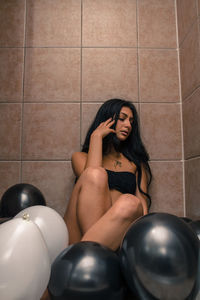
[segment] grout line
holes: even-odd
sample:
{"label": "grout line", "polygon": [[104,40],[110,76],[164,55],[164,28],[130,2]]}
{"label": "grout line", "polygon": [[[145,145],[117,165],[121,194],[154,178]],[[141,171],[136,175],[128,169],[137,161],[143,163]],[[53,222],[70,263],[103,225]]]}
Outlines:
{"label": "grout line", "polygon": [[[62,162],[71,161],[70,157],[69,159],[23,159],[23,162],[31,161],[34,162]],[[173,163],[182,162],[182,160],[180,159],[153,159],[149,161],[151,162],[167,163]],[[0,162],[21,162],[21,159],[18,160],[16,159],[11,160],[13,159],[8,160],[0,159]],[[200,155],[198,155],[196,156],[187,158],[185,161],[196,160],[200,159]]]}
{"label": "grout line", "polygon": [[80,149],[78,150],[81,150],[82,131],[82,127],[83,119],[82,114],[83,110],[82,97],[83,86],[82,81],[82,58],[83,50],[82,52],[83,46],[82,48],[83,40],[83,36],[82,38],[83,32],[83,1],[81,0],[81,44],[80,61],[80,141],[79,145]]}
{"label": "grout line", "polygon": [[183,120],[183,105],[184,104],[180,103],[180,111],[181,127],[181,136],[182,142],[181,140],[182,154],[182,173],[183,189],[183,204],[184,212],[184,216],[186,216],[186,189],[185,184],[186,186],[185,175],[185,160],[184,155],[185,157],[184,144],[184,137]]}
{"label": "grout line", "polygon": [[154,162],[167,163],[173,163],[182,162],[182,160],[180,159],[151,159],[150,162]]}
{"label": "grout line", "polygon": [[23,162],[26,162],[24,163],[29,162],[37,162],[35,163],[39,162],[37,163],[42,162],[46,162],[44,163],[48,162],[52,163],[63,162],[71,162],[71,158],[69,159],[65,159],[67,160],[61,159],[57,159],[59,160],[54,159],[52,160],[46,159],[40,160],[42,159],[34,159],[36,160],[32,159],[24,159]]}
{"label": "grout line", "polygon": [[59,49],[57,48],[64,49],[78,49],[82,48],[89,49],[94,49],[98,48],[107,49],[133,49],[138,50],[136,49],[149,50],[155,50],[168,51],[166,50],[173,51],[177,49],[175,48],[160,48],[144,47],[140,47],[120,46],[100,46],[96,45],[98,46],[81,46],[83,47],[77,46],[27,46],[23,47],[15,46],[17,47],[11,46],[0,46],[0,50],[2,48],[18,48],[35,49]]}
{"label": "grout line", "polygon": [[136,2],[136,25],[137,41],[137,77],[138,83],[137,81],[138,89],[138,111],[139,117],[140,119],[141,111],[140,94],[140,73],[139,56],[139,26],[138,15],[139,17],[138,10],[138,0]]}
{"label": "grout line", "polygon": [[182,92],[181,78],[180,59],[180,50],[179,41],[178,22],[177,1],[176,0],[175,1],[175,9],[176,25],[176,29],[177,47],[177,51],[178,67],[179,83],[180,101],[180,112],[181,130],[181,140],[182,158],[182,173],[183,191],[183,211],[185,217],[186,215],[186,198],[185,179],[185,162],[184,155],[185,157],[184,150],[184,141],[183,122],[183,111]]}
{"label": "grout line", "polygon": [[[39,100],[41,101],[31,101],[27,102],[26,100],[26,104],[79,104],[80,102],[80,100],[72,101],[54,101],[48,102],[50,101],[45,101]],[[138,102],[140,101],[129,100],[133,103],[138,104],[164,104],[171,105],[178,104],[181,102],[179,101],[169,102],[151,101],[144,101]],[[83,103],[90,104],[102,104],[104,103],[100,100],[96,101],[90,100],[85,100],[81,102]],[[14,101],[16,102],[11,101],[9,102],[5,101],[1,101],[0,104],[18,104],[22,103],[21,101],[19,102]],[[191,97],[193,95],[191,94],[188,98],[183,101],[185,101]],[[194,92],[200,88],[199,86]]]}
{"label": "grout line", "polygon": [[[69,159],[23,159],[23,162],[31,161],[32,162],[68,162],[66,161],[70,162],[71,161],[70,157]],[[153,159],[149,161],[151,162],[156,163],[158,162],[161,163],[178,163],[183,161],[179,159]],[[21,160],[13,159],[15,160],[8,160],[0,159],[0,162],[21,162]],[[191,157],[185,160],[188,161],[193,160],[200,159],[200,156],[195,156],[197,157]]]}
{"label": "grout line", "polygon": [[[44,160],[38,159],[33,160],[35,159],[24,159],[23,162],[53,162],[51,163],[56,162],[54,163],[61,162],[71,162],[71,159],[64,159],[66,160],[62,159],[56,159],[58,160],[54,159],[53,160],[47,159],[42,159]],[[21,162],[21,160],[2,160],[0,159],[1,164],[3,161],[3,163],[6,162]]]}
{"label": "grout line", "polygon": [[25,47],[21,46],[0,46],[0,49],[13,49],[11,48],[17,49],[21,49],[19,48],[23,49]]}
{"label": "grout line", "polygon": [[22,164],[23,166],[22,159],[23,141],[23,135],[24,117],[24,101],[25,83],[25,68],[26,50],[26,36],[27,12],[27,1],[25,0],[25,4],[24,21],[24,55],[23,68],[23,72],[22,76],[23,80],[23,97],[22,102],[21,119],[21,135],[20,152],[20,162],[21,160],[20,169],[20,182],[22,182]]}
{"label": "grout line", "polygon": [[194,156],[188,157],[186,160],[185,158],[185,162],[191,160],[200,159],[200,155],[196,155],[198,156]]}
{"label": "grout line", "polygon": [[[50,102],[48,101],[38,100],[40,101],[27,101],[24,103],[29,104],[79,104],[80,102],[80,100],[72,101],[58,101],[54,100]],[[0,104],[18,104],[22,102],[7,102],[2,101],[1,103],[0,101]]]}

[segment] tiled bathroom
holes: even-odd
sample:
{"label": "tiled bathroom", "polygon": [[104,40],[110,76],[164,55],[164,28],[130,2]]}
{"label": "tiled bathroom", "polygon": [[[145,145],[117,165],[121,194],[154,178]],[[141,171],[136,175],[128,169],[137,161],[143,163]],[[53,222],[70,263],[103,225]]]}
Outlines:
{"label": "tiled bathroom", "polygon": [[149,153],[153,176],[151,188],[152,206],[151,211],[167,212],[180,216],[187,216],[194,219],[200,219],[199,195],[200,191],[200,66],[200,0],[194,0],[28,0],[0,0],[0,7],[0,192],[0,196],[11,186],[19,182],[31,183],[40,189],[44,195],[48,205],[63,215],[73,187],[74,177],[71,166],[71,156],[74,151],[79,151],[84,140],[86,131],[96,111],[105,100],[112,98],[123,98],[131,101],[136,105],[140,118],[142,136]]}
{"label": "tiled bathroom", "polygon": [[153,178],[149,191],[152,199],[151,212],[167,212],[181,217],[185,216],[194,220],[200,220],[200,61],[200,0],[0,0],[0,190],[0,198],[9,187],[18,183],[29,183],[40,189],[46,199],[47,205],[63,216],[73,188],[75,178],[71,166],[72,153],[81,149],[87,129],[100,105],[105,101],[112,98],[120,98],[128,100],[135,104],[140,118],[141,134],[146,147],[149,152]]}

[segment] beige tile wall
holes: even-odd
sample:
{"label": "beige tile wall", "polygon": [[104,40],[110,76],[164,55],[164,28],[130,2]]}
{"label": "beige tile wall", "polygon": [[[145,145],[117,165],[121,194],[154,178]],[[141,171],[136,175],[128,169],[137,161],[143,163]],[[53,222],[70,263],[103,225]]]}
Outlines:
{"label": "beige tile wall", "polygon": [[183,130],[184,155],[185,177],[185,191],[186,215],[191,218],[200,219],[200,200],[199,196],[200,178],[199,163],[200,159],[200,78],[200,12],[200,1],[193,0],[189,1],[185,0],[177,0],[178,20],[179,37],[180,59],[180,68],[182,92],[182,108]]}
{"label": "beige tile wall", "polygon": [[189,0],[191,1],[185,0],[177,0],[177,8],[178,26],[179,44],[181,44],[185,38],[188,32],[196,21],[198,12],[197,9],[197,0]]}
{"label": "beige tile wall", "polygon": [[200,166],[200,160],[199,156],[194,158],[186,160],[185,165],[186,191],[186,212],[187,214],[190,218],[199,220],[200,218],[200,210],[199,205],[200,201],[199,197],[200,193],[200,174],[199,170]]}
{"label": "beige tile wall", "polygon": [[[180,22],[187,23],[180,34],[179,44],[181,48],[180,55],[182,80],[189,69],[191,85],[185,82],[180,92],[179,63],[179,48],[177,44],[176,15],[176,0],[60,0],[54,1],[42,0],[20,0],[17,5],[11,0],[2,0],[0,4],[0,18],[2,19],[0,31],[0,189],[0,196],[11,185],[18,182],[29,182],[39,187],[44,194],[48,204],[63,215],[72,189],[74,178],[70,162],[72,152],[79,150],[88,126],[99,106],[106,100],[113,97],[120,97],[133,101],[136,105],[141,118],[142,135],[151,157],[151,164],[154,178],[151,188],[152,202],[152,211],[163,211],[180,215],[184,215],[183,166],[181,108],[181,93],[187,95],[199,85],[198,44],[197,33],[199,29],[196,15],[197,9],[195,1]],[[184,7],[177,1],[178,12],[188,8],[185,0]],[[187,120],[192,118],[186,107]],[[187,55],[192,51],[191,62]],[[191,29],[191,34],[187,35],[187,28]],[[191,101],[186,100],[184,108]],[[190,49],[192,42],[195,46]],[[196,101],[197,94],[192,101]]]}
{"label": "beige tile wall", "polygon": [[5,0],[1,0],[0,3],[0,18],[1,22],[0,31],[0,47],[23,47],[24,45],[24,37],[25,21],[25,17],[26,13],[25,10],[25,6],[26,2],[24,0],[20,1],[9,0],[9,1]]}
{"label": "beige tile wall", "polygon": [[0,88],[0,103],[3,102],[7,102],[5,103],[12,102],[22,102],[23,96],[23,76],[24,54],[24,49],[22,48],[9,48],[3,47],[1,48],[0,49],[0,83],[1,81]]}
{"label": "beige tile wall", "polygon": [[80,101],[80,48],[51,48],[26,48],[26,55],[24,79],[24,101],[27,102],[68,102]]}

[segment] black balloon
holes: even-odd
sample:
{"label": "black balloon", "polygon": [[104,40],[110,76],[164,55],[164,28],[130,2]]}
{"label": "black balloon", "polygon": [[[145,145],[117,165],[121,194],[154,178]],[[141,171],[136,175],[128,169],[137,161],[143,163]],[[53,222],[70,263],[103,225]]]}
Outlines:
{"label": "black balloon", "polygon": [[181,219],[187,223],[193,222],[192,221],[190,218],[186,217],[180,217],[180,219]]}
{"label": "black balloon", "polygon": [[194,232],[196,233],[199,240],[200,240],[200,220],[195,220],[197,221],[193,221],[190,223],[189,224]]}
{"label": "black balloon", "polygon": [[120,258],[122,270],[127,284],[135,297],[142,300],[154,300],[159,299],[172,300],[195,299],[196,295],[198,291],[197,286],[199,255],[199,242],[197,236],[191,229],[189,225],[176,216],[165,213],[152,213],[141,218],[130,227],[125,236],[120,251]]}
{"label": "black balloon", "polygon": [[13,217],[22,210],[28,207],[36,205],[46,205],[46,202],[44,197],[40,190],[34,186],[30,184],[22,183],[11,186],[5,193],[4,193],[1,199],[0,206],[0,211],[1,217],[6,218]]}
{"label": "black balloon", "polygon": [[97,243],[91,242],[79,242],[68,247],[57,257],[52,265],[50,281],[49,282],[48,289],[51,300],[123,300],[123,282],[119,259],[115,253],[109,249]]}

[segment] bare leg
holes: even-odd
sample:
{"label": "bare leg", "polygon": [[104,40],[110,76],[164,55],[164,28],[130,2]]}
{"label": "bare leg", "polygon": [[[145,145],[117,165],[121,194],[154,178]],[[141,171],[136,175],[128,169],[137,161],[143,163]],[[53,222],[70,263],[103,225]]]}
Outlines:
{"label": "bare leg", "polygon": [[67,226],[69,234],[69,244],[72,244],[80,241],[82,236],[80,228],[78,223],[76,210],[77,204],[77,200],[79,195],[80,187],[79,183],[75,183],[77,184],[75,185],[70,199],[68,204],[67,209],[64,216],[64,220]]}
{"label": "bare leg", "polygon": [[100,218],[82,237],[82,241],[95,241],[100,243],[114,250],[115,250],[119,247],[126,232],[130,226],[135,220],[143,215],[143,210],[142,205],[139,199],[132,195],[128,194],[123,194],[125,195],[120,196],[113,206]]}
{"label": "bare leg", "polygon": [[102,168],[88,168],[83,172],[75,186],[70,199],[67,210],[64,217],[69,233],[69,240],[70,244],[80,241],[84,233],[111,207],[111,199],[108,186],[107,179],[107,175],[106,171]]}
{"label": "bare leg", "polygon": [[80,225],[81,231],[83,234],[87,232],[89,228],[99,220],[106,212],[110,208],[112,204],[108,185],[107,181],[107,175],[106,171],[102,168],[87,168],[84,173],[84,182],[81,186],[77,204],[77,213],[78,221]]}
{"label": "bare leg", "polygon": [[121,195],[112,207],[112,204],[107,182],[107,174],[103,168],[88,168],[83,172],[76,185],[73,192],[64,218],[68,227],[70,244],[81,241],[95,241],[105,245],[114,250],[118,248],[124,235],[131,223],[139,217],[143,215],[143,210],[141,202],[139,199],[132,195],[127,194]]}

